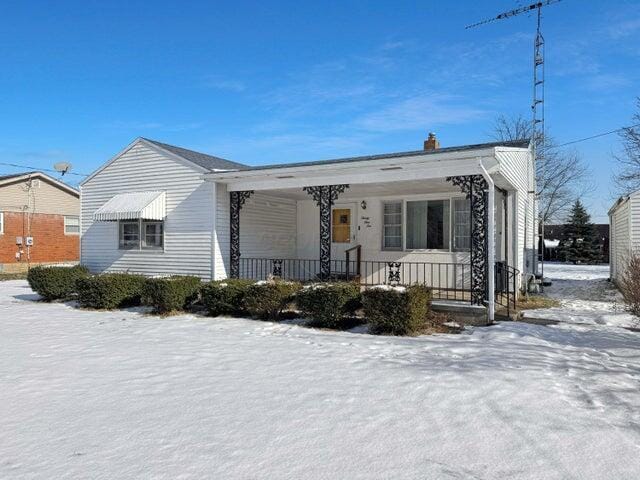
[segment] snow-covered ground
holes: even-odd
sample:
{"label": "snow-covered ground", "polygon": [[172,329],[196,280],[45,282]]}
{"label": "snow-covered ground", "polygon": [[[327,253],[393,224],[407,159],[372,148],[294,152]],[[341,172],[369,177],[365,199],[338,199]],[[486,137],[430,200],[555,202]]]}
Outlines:
{"label": "snow-covered ground", "polygon": [[548,319],[571,323],[614,326],[632,328],[640,328],[640,319],[626,312],[624,303],[621,295],[615,287],[608,281],[609,275],[609,265],[577,265],[554,263],[547,263],[544,267],[545,278],[552,281],[552,285],[545,288],[545,295],[560,301],[560,307],[527,311],[526,318]]}
{"label": "snow-covered ground", "polygon": [[411,338],[380,337],[239,319],[183,316],[160,318],[132,312],[97,312],[78,310],[63,304],[38,304],[24,281],[0,282],[0,478],[57,479],[434,479],[638,479],[640,470],[640,334],[619,328],[567,325],[548,327],[518,323],[471,329],[464,334]]}

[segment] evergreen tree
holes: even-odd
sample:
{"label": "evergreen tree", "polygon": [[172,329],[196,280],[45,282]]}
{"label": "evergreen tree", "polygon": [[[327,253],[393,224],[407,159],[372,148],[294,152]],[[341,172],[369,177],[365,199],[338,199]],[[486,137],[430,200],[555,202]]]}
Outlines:
{"label": "evergreen tree", "polygon": [[590,222],[590,217],[580,200],[577,200],[572,207],[571,212],[566,224],[565,238],[561,247],[561,254],[565,261],[571,262],[575,264],[580,263],[597,263],[601,261],[601,255],[596,232],[594,225]]}

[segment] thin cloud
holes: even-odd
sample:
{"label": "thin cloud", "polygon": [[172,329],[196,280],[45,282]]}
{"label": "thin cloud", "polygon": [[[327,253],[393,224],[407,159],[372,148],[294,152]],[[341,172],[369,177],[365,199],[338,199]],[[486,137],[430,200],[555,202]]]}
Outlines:
{"label": "thin cloud", "polygon": [[245,91],[246,87],[244,83],[240,81],[236,80],[223,78],[218,76],[209,76],[205,78],[203,83],[206,88],[216,89],[221,90],[234,92],[239,93]]}
{"label": "thin cloud", "polygon": [[426,94],[405,99],[387,106],[379,110],[363,115],[355,122],[356,126],[364,130],[379,132],[385,132],[431,128],[438,125],[465,123],[489,115],[490,111],[470,106],[468,102],[456,96],[444,94]]}

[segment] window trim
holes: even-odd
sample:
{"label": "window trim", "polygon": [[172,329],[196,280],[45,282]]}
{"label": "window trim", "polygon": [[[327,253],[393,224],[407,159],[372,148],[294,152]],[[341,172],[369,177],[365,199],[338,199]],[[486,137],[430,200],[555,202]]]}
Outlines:
{"label": "window trim", "polygon": [[5,222],[4,211],[0,211],[0,235],[4,234],[4,224]]}
{"label": "window trim", "polygon": [[[454,239],[454,231],[453,227],[454,213],[454,200],[467,198],[458,192],[450,195],[444,194],[413,195],[406,197],[385,198],[380,200],[381,204],[381,209],[380,213],[381,219],[381,251],[416,253],[463,253],[468,251],[468,249],[453,249]],[[449,201],[449,240],[448,247],[443,249],[411,249],[407,248],[406,221],[407,223],[407,203],[415,201]],[[398,203],[399,201],[402,206],[402,226],[401,224],[402,246],[398,249],[385,248],[384,243],[384,204],[389,203]]]}
{"label": "window trim", "polygon": [[[76,215],[64,215],[63,220],[63,230],[65,235],[79,235],[80,233],[80,217]],[[77,219],[77,225],[71,225],[78,228],[78,232],[71,232],[67,230],[68,225],[66,220],[70,218],[74,218]]]}
{"label": "window trim", "polygon": [[[117,246],[118,250],[132,252],[164,252],[165,238],[165,220],[150,220],[146,221],[141,219],[136,220],[118,220],[117,239]],[[161,224],[162,226],[161,246],[143,246],[143,236],[146,236],[145,230],[146,224]],[[136,246],[133,246],[129,248],[123,247],[121,239],[124,224],[136,224],[138,227],[138,238]]]}
{"label": "window trim", "polygon": [[[403,199],[394,199],[392,200],[382,200],[381,203],[382,207],[381,212],[382,219],[381,224],[381,251],[393,251],[391,252],[403,251],[405,246],[405,237],[404,233],[405,227],[405,219],[404,215],[405,207]],[[401,241],[399,247],[385,247],[385,213],[384,208],[386,204],[400,204],[400,209],[401,223],[399,224],[400,228],[400,233]]]}

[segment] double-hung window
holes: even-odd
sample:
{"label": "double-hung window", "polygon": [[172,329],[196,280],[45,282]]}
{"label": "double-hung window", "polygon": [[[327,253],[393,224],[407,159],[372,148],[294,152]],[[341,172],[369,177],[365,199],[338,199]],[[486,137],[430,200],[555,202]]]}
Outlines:
{"label": "double-hung window", "polygon": [[383,250],[403,250],[402,242],[403,238],[402,233],[403,228],[402,213],[402,201],[384,202],[383,205]]}
{"label": "double-hung window", "polygon": [[471,241],[471,222],[470,201],[465,198],[457,198],[452,200],[453,206],[453,242],[452,249],[455,251],[470,249]]}
{"label": "double-hung window", "polygon": [[120,221],[119,226],[119,249],[163,249],[164,230],[162,221]]}
{"label": "double-hung window", "polygon": [[79,217],[77,216],[64,216],[64,232],[66,235],[71,234],[79,234],[80,230]]}

